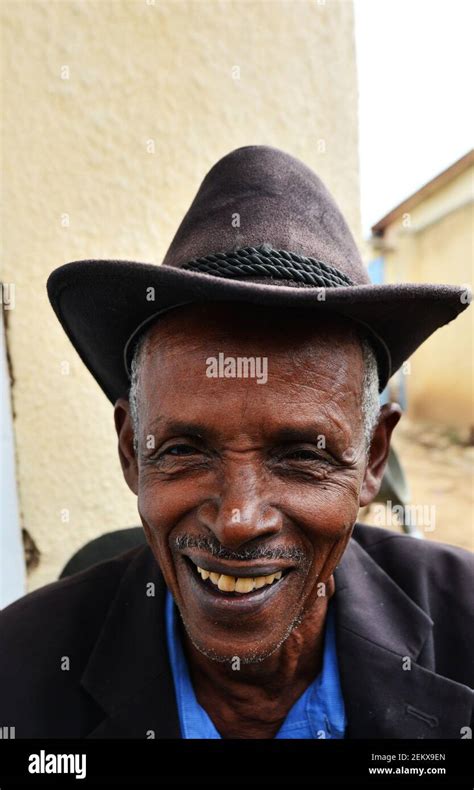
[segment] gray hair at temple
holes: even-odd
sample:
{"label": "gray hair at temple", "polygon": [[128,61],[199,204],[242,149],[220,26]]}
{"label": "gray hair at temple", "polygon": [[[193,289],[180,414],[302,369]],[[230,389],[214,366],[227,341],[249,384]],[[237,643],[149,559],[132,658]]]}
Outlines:
{"label": "gray hair at temple", "polygon": [[[380,410],[379,391],[379,383],[377,363],[373,349],[362,329],[358,334],[361,343],[364,361],[364,375],[362,395],[362,411],[364,423],[364,433],[366,453],[368,457],[374,430],[377,424]],[[138,450],[139,417],[138,400],[139,379],[144,350],[150,332],[145,332],[140,338],[135,348],[131,365],[129,396],[130,413],[134,435],[133,445],[136,455]]]}

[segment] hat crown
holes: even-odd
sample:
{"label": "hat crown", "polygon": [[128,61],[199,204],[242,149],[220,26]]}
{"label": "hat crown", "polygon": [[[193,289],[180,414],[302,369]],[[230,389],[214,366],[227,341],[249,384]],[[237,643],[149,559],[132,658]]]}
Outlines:
{"label": "hat crown", "polygon": [[237,148],[219,160],[206,175],[179,227],[164,258],[163,265],[181,268],[193,260],[220,253],[235,252],[249,247],[293,253],[303,259],[315,259],[337,270],[353,284],[366,284],[370,281],[349,228],[339,208],[319,177],[303,162],[277,148],[256,145]]}

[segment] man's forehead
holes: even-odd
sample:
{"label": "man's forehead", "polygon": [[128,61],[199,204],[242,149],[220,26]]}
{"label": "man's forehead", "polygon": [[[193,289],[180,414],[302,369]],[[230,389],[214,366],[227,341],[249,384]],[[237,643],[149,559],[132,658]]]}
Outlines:
{"label": "man's forehead", "polygon": [[218,343],[247,346],[249,351],[265,350],[276,355],[286,353],[301,354],[307,351],[332,350],[340,354],[345,345],[348,349],[360,349],[357,324],[333,312],[316,316],[302,309],[269,307],[236,303],[205,303],[185,305],[159,318],[149,330],[146,344],[148,352],[172,352],[190,355],[208,346],[209,352],[215,351]]}
{"label": "man's forehead", "polygon": [[290,315],[250,306],[248,317],[242,314],[242,305],[208,305],[181,308],[151,329],[141,368],[140,387],[146,395],[143,405],[151,418],[157,409],[168,408],[172,413],[176,405],[196,414],[203,408],[231,408],[239,413],[251,409],[254,415],[272,414],[278,409],[311,409],[316,406],[337,416],[359,407],[363,378],[363,361],[360,344],[353,328],[337,318],[315,321],[292,311]]}

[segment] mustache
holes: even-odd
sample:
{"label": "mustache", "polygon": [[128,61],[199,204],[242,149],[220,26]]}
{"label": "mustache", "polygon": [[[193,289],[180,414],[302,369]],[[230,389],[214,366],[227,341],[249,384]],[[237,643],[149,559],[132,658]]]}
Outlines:
{"label": "mustache", "polygon": [[207,537],[198,537],[191,535],[183,535],[175,538],[175,546],[177,550],[182,551],[183,549],[196,548],[207,552],[215,558],[238,561],[245,561],[261,559],[273,560],[274,559],[286,559],[299,562],[303,562],[306,558],[305,552],[301,549],[297,547],[277,546],[270,548],[260,547],[248,548],[244,548],[238,551],[234,551],[224,548],[217,540]]}

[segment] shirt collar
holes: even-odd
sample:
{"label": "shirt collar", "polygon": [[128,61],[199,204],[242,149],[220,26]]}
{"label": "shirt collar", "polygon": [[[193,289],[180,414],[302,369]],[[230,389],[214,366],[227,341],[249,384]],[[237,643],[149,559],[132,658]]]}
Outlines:
{"label": "shirt collar", "polygon": [[[338,739],[343,738],[346,725],[344,703],[339,678],[336,645],[334,615],[331,605],[329,605],[326,620],[322,671],[292,706],[275,738],[325,738]],[[165,608],[166,632],[168,650],[172,671],[182,735],[186,739],[194,738],[217,739],[221,737],[206,711],[197,700],[191,680],[181,641],[178,625],[178,613],[171,593],[167,589]]]}

